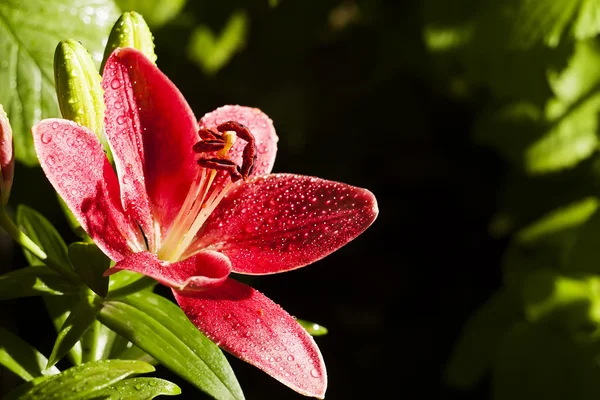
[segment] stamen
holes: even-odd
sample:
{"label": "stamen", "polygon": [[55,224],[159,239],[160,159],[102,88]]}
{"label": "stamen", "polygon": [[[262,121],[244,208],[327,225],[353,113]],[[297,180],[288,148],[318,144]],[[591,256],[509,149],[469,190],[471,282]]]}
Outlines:
{"label": "stamen", "polygon": [[242,124],[234,121],[228,121],[221,124],[216,128],[220,132],[224,132],[233,131],[241,138],[247,142],[242,155],[243,159],[242,165],[240,171],[243,179],[246,180],[253,170],[257,157],[255,138],[248,128]]}
{"label": "stamen", "polygon": [[204,159],[202,158],[197,160],[198,165],[210,169],[227,171],[230,175],[232,182],[235,182],[242,178],[237,166],[233,161],[226,159],[216,158]]}
{"label": "stamen", "polygon": [[226,147],[226,142],[219,140],[203,140],[196,143],[193,147],[193,151],[197,153],[220,151]]}
{"label": "stamen", "polygon": [[215,140],[222,139],[222,135],[219,133],[211,129],[207,128],[201,128],[198,132],[199,135],[201,139],[206,140]]}

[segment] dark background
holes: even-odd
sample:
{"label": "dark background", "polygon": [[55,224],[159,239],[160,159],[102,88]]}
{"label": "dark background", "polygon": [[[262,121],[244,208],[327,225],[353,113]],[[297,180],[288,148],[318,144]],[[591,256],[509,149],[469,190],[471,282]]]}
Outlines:
{"label": "dark background", "polygon": [[[421,14],[418,1],[376,1],[342,2],[359,5],[360,13],[341,29],[331,27],[331,11],[341,2],[325,0],[311,3],[283,1],[276,7],[267,7],[266,2],[189,2],[181,16],[170,23],[154,31],[159,67],[177,84],[198,116],[226,103],[259,107],[273,119],[280,139],[275,171],[313,175],[370,189],[379,201],[380,217],[363,235],[327,258],[298,271],[256,279],[252,284],[295,316],[323,324],[331,333],[317,339],[329,372],[328,399],[429,398],[459,399],[480,398],[486,393],[485,386],[469,394],[455,391],[442,384],[442,368],[467,317],[500,283],[499,260],[506,243],[491,238],[487,232],[506,167],[494,152],[474,145],[469,134],[478,108],[477,96],[462,102],[449,95],[446,83],[437,76],[435,60],[428,55],[423,44]],[[181,53],[191,25],[198,19],[218,30],[236,7],[244,5],[252,23],[244,49],[213,76],[208,76]],[[2,302],[0,321],[47,355],[56,336],[39,298]],[[47,182],[38,169],[18,166],[12,204],[25,203],[35,208],[57,224],[68,241],[70,234]],[[254,368],[231,358],[232,365],[248,399],[298,399],[303,398]],[[24,264],[24,259],[5,236],[2,242],[5,258],[14,268]],[[156,375],[175,381],[184,389],[182,399],[198,398],[198,391],[160,367]],[[15,381],[3,371],[5,385]]]}

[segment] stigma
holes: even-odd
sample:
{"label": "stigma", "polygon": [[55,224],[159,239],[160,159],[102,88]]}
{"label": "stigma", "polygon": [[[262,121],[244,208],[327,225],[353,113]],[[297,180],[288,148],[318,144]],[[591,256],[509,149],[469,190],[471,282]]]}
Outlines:
{"label": "stigma", "polygon": [[[239,180],[247,180],[254,168],[257,157],[255,138],[248,128],[234,121],[229,121],[217,126],[216,130],[206,128],[202,128],[197,132],[201,140],[194,145],[192,150],[200,156],[196,161],[200,167],[185,200],[164,241],[160,246],[157,255],[161,260],[173,262],[187,258],[196,251],[190,248],[199,230],[220,202]],[[238,139],[246,141],[242,156],[242,163],[238,166],[228,155],[230,150]],[[227,174],[219,174],[222,170]]]}

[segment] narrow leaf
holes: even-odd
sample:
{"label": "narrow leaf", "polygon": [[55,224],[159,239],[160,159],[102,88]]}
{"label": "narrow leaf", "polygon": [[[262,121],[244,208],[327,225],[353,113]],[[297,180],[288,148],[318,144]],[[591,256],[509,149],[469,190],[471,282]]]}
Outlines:
{"label": "narrow leaf", "polygon": [[125,378],[135,374],[154,372],[154,367],[144,362],[128,360],[101,360],[73,367],[34,385],[30,384],[25,386],[26,390],[19,387],[17,392],[8,396],[10,400],[54,399],[69,400],[81,400],[87,398],[90,394],[108,387]]}
{"label": "narrow leaf", "polygon": [[37,377],[53,375],[59,373],[58,369],[54,367],[46,370],[47,358],[20,338],[4,328],[0,328],[0,363],[7,368],[26,381],[30,381]]}
{"label": "narrow leaf", "polygon": [[[71,295],[67,296],[61,296],[43,297],[46,308],[51,318],[57,334],[61,329],[69,315],[74,304],[77,304],[77,296]],[[68,353],[69,359],[73,365],[80,365],[82,361],[82,346],[78,341]]]}
{"label": "narrow leaf", "polygon": [[58,295],[74,293],[80,289],[44,265],[35,267],[28,267],[9,272],[0,276],[0,300],[24,297],[46,295]]}
{"label": "narrow leaf", "polygon": [[110,260],[96,245],[92,243],[77,242],[69,245],[68,250],[69,257],[76,271],[88,287],[101,297],[106,297],[108,292],[109,278],[102,275],[110,267]]}
{"label": "narrow leaf", "polygon": [[41,261],[25,250],[25,255],[30,264],[34,266],[46,264],[50,268],[62,275],[75,282],[79,281],[79,279],[72,269],[68,256],[67,247],[63,240],[57,231],[45,217],[36,211],[24,205],[20,205],[17,210],[17,222],[21,230],[29,236],[46,254],[49,259]]}
{"label": "narrow leaf", "polygon": [[181,394],[181,389],[173,383],[159,378],[133,378],[120,381],[99,391],[93,392],[83,400],[149,400],[161,395],[166,395],[171,396]]}
{"label": "narrow leaf", "polygon": [[244,399],[243,394],[232,370],[220,349],[197,330],[177,306],[161,296],[148,292],[140,292],[114,301],[106,302],[98,317],[100,321],[142,349],[168,368],[211,396],[218,399]]}
{"label": "narrow leaf", "polygon": [[84,296],[70,314],[59,331],[52,353],[48,361],[48,367],[52,366],[57,362],[75,345],[90,326],[94,322],[99,311],[102,306],[102,302],[95,296]]}

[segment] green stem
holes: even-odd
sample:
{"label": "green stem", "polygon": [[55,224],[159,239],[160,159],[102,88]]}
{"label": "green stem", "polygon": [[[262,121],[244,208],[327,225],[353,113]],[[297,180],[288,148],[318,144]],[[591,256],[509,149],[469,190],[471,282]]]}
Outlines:
{"label": "green stem", "polygon": [[47,256],[47,254],[16,225],[3,208],[0,208],[0,224],[13,239],[20,245],[56,272],[59,273],[75,284],[80,284],[81,280],[77,274],[71,269],[56,262]]}

